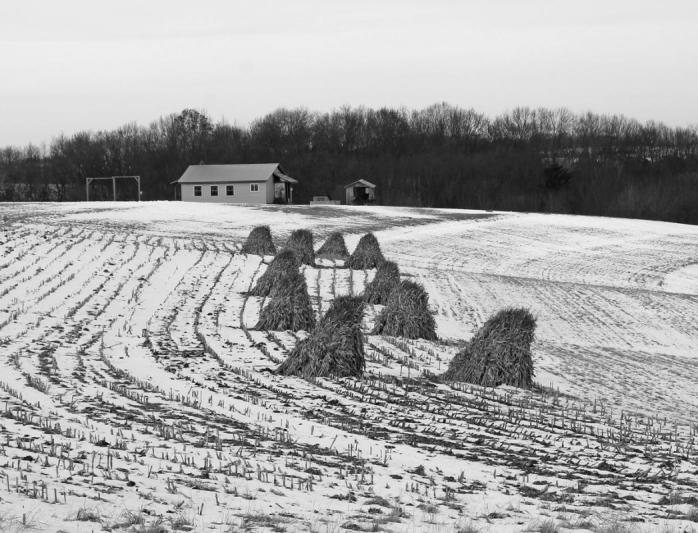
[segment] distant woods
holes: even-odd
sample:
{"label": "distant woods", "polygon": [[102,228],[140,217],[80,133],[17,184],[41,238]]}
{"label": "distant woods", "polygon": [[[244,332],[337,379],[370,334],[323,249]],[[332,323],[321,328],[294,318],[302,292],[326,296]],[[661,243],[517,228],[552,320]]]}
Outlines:
{"label": "distant woods", "polygon": [[[208,163],[280,162],[288,173],[301,181],[294,192],[294,200],[305,203],[314,195],[328,194],[340,200],[343,185],[361,177],[376,183],[379,204],[533,211],[631,217],[698,223],[698,128],[670,128],[658,122],[643,123],[619,115],[575,114],[566,109],[539,109],[519,108],[491,119],[476,111],[438,103],[423,110],[342,108],[329,113],[317,113],[302,109],[279,109],[244,127],[213,121],[204,113],[189,109],[159,119],[147,126],[128,124],[113,131],[85,132],[55,138],[48,146],[9,147],[0,150],[0,200],[83,200],[85,176],[142,175],[143,200],[173,199],[173,186],[169,183],[179,177],[189,164]],[[111,198],[111,183],[94,183],[90,198]],[[136,199],[135,184],[119,182],[119,199]]]}

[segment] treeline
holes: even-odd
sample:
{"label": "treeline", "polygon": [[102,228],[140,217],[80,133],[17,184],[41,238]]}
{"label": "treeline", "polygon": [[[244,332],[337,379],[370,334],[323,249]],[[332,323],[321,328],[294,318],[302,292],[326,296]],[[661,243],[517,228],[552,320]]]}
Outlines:
{"label": "treeline", "polygon": [[[618,115],[574,114],[568,110],[519,108],[491,119],[474,110],[439,103],[422,110],[342,108],[329,113],[317,113],[302,109],[279,109],[244,127],[213,121],[204,113],[189,109],[159,119],[148,126],[129,124],[112,131],[84,132],[55,138],[48,146],[9,147],[0,151],[0,193],[3,200],[84,200],[84,176],[142,175],[143,200],[170,199],[175,195],[171,182],[179,177],[189,164],[280,162],[288,174],[300,180],[293,199],[305,203],[314,195],[326,194],[342,199],[342,185],[362,177],[375,183],[380,204],[551,212],[629,217],[698,223],[698,128],[670,128],[658,122],[643,123]],[[90,198],[111,198],[110,183],[94,183]],[[136,199],[135,183],[119,182],[119,199]]]}

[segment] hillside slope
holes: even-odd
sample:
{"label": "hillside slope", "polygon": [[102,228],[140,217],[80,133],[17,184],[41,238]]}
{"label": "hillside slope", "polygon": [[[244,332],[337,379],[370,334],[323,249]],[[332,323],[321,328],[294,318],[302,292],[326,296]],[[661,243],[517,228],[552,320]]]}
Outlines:
{"label": "hillside slope", "polygon": [[[565,529],[598,529],[617,520],[642,519],[647,530],[669,521],[680,528],[698,487],[698,467],[693,450],[698,410],[698,327],[695,318],[698,307],[698,228],[676,224],[587,217],[396,208],[240,207],[160,203],[7,204],[0,207],[5,229],[0,240],[0,378],[4,461],[0,461],[3,528],[19,528],[28,520],[41,529],[70,531],[137,530],[144,523],[169,529],[328,531],[350,530],[455,531],[468,525],[489,531],[519,531],[552,519]],[[252,330],[264,301],[244,294],[267,266],[259,257],[236,253],[251,226],[269,223],[279,245],[294,228],[312,228],[318,245],[332,231],[345,231],[350,250],[365,231],[375,231],[386,256],[427,287],[441,342],[413,341],[367,335],[368,366],[364,379],[302,381],[269,373],[298,341],[296,334]],[[437,384],[420,379],[423,372],[442,372],[457,350],[492,313],[507,305],[527,305],[539,319],[534,354],[537,382],[550,387],[546,393]],[[337,295],[360,293],[375,271],[303,267],[313,305],[319,316]],[[378,309],[370,307],[364,327],[368,331]]]}

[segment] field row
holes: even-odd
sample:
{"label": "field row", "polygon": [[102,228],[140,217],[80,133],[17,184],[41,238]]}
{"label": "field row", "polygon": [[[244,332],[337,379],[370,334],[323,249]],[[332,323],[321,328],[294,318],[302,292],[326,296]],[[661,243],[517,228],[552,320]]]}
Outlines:
{"label": "field row", "polygon": [[[698,428],[666,418],[620,411],[616,398],[581,401],[552,389],[545,394],[462,385],[446,386],[428,378],[444,370],[458,348],[453,342],[427,342],[366,335],[368,366],[363,379],[306,381],[274,375],[273,368],[288,355],[302,333],[256,330],[255,325],[265,301],[245,294],[267,266],[261,258],[234,253],[238,246],[205,239],[190,241],[66,226],[14,226],[0,245],[4,266],[0,271],[1,408],[4,461],[0,493],[10,503],[30,502],[37,513],[47,505],[60,520],[67,520],[87,505],[118,527],[122,509],[137,509],[147,499],[150,518],[248,526],[256,520],[284,520],[299,529],[377,524],[387,529],[446,527],[468,518],[510,527],[533,516],[542,500],[564,508],[572,516],[625,510],[654,521],[675,518],[666,500],[671,495],[680,506],[698,491],[694,444]],[[508,278],[497,286],[481,274],[437,272],[428,279],[420,269],[406,268],[407,273],[424,281],[432,297],[440,331],[455,322],[473,330],[499,301],[522,302],[537,292],[541,327],[535,356],[546,376],[558,372],[587,392],[592,389],[594,357],[603,357],[609,373],[634,364],[637,385],[618,379],[604,388],[623,395],[653,379],[641,354],[631,350],[621,327],[590,318],[636,296],[629,291],[578,287],[571,293],[552,281],[538,285]],[[361,294],[373,271],[303,267],[314,308],[319,316],[338,294]],[[662,411],[685,394],[696,368],[668,352],[662,361],[654,352],[650,359],[675,380],[663,399],[660,390],[650,392]],[[676,349],[691,345],[694,325],[658,293],[646,291],[644,298],[655,298],[657,318],[686,335]],[[668,344],[650,332],[640,342],[666,353]],[[578,309],[548,321],[573,301],[581,302]],[[574,336],[568,326],[575,321],[590,334]],[[364,325],[368,332],[378,309],[369,308]],[[627,316],[638,330],[649,318]]]}

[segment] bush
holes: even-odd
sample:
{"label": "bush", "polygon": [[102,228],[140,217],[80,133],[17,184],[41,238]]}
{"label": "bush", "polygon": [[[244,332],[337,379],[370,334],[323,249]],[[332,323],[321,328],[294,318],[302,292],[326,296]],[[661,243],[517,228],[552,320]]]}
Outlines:
{"label": "bush", "polygon": [[428,340],[436,340],[437,336],[435,332],[435,320],[428,308],[428,295],[420,284],[403,279],[389,294],[386,305],[377,318],[373,333],[414,339],[421,338]]}
{"label": "bush", "polygon": [[361,326],[365,304],[361,298],[353,296],[342,296],[335,299],[326,313],[308,337],[300,341],[276,371],[283,375],[294,375],[306,378],[325,376],[340,377],[360,377],[365,367],[365,359]]}
{"label": "bush", "polygon": [[290,250],[284,249],[278,253],[266,270],[259,279],[249,294],[253,296],[269,296],[272,290],[280,278],[294,272],[298,273],[300,264],[296,254]]}
{"label": "bush", "polygon": [[272,239],[272,238],[269,226],[258,226],[251,231],[242,247],[241,252],[245,254],[265,256],[266,255],[276,255],[276,249]]}
{"label": "bush", "polygon": [[305,277],[297,271],[295,271],[279,278],[273,287],[270,300],[262,311],[255,329],[270,330],[289,330],[296,331],[303,330],[310,331],[315,324],[315,316],[310,301]]}
{"label": "bush", "polygon": [[292,232],[286,245],[286,248],[294,252],[296,255],[300,263],[306,264],[311,266],[315,266],[315,258],[312,231],[301,229]]}
{"label": "bush", "polygon": [[528,310],[521,308],[516,309],[510,308],[498,312],[481,327],[463,350],[454,357],[447,370],[442,376],[447,381],[463,381],[483,386],[494,387],[504,384],[522,388],[531,388],[534,371],[530,346],[534,338],[536,320]]}
{"label": "bush", "polygon": [[366,286],[363,297],[366,302],[370,304],[386,304],[391,291],[400,283],[400,274],[399,269],[396,263],[389,261],[384,261],[378,268],[374,279]]}
{"label": "bush", "polygon": [[334,260],[346,260],[349,256],[349,254],[343,236],[340,232],[335,232],[330,234],[317,253],[317,257]]}
{"label": "bush", "polygon": [[367,269],[376,268],[385,260],[382,254],[379,243],[376,238],[372,233],[368,233],[361,238],[356,248],[347,262],[346,266],[352,269]]}

